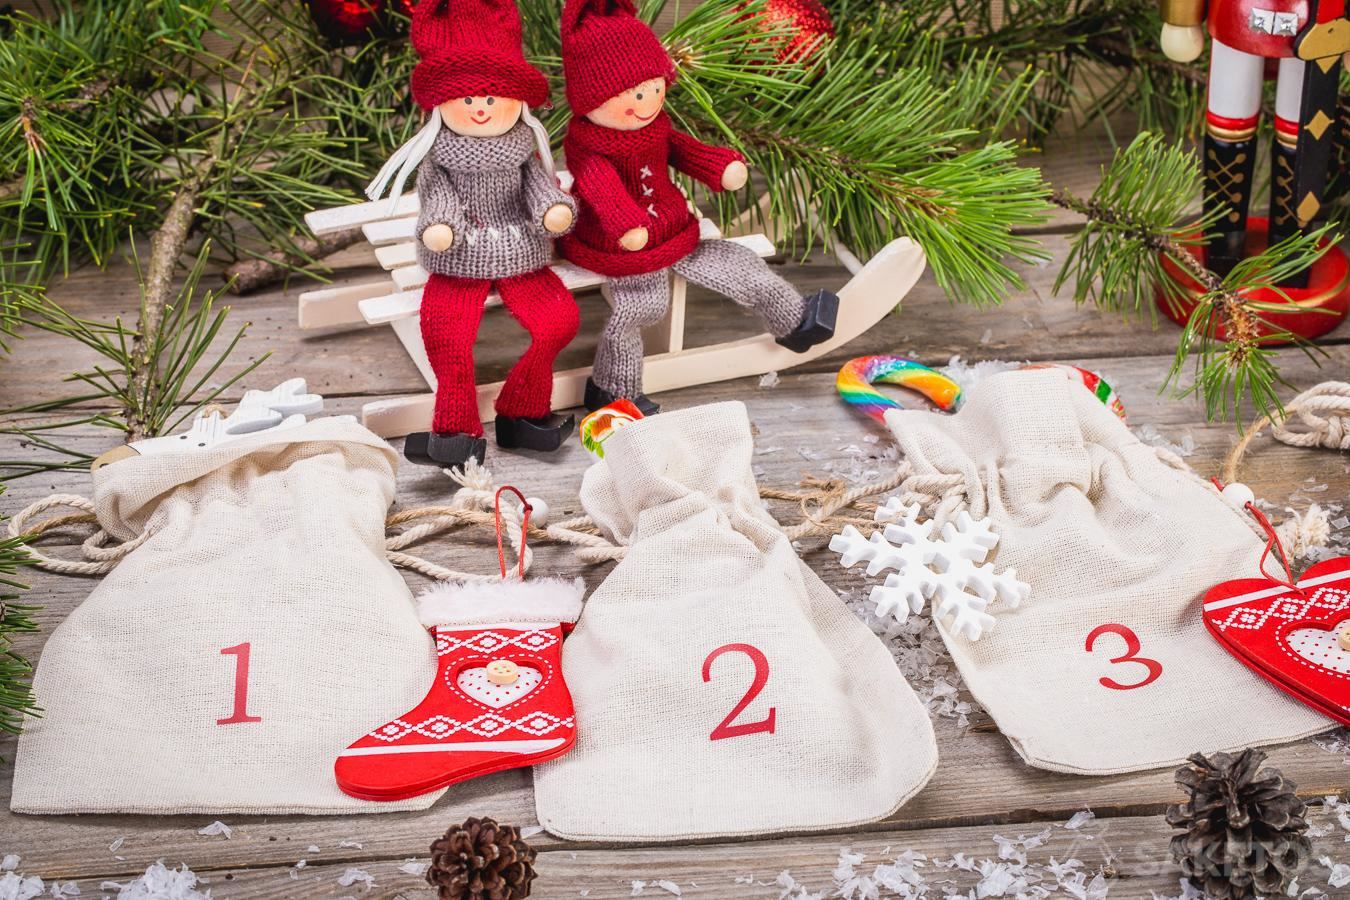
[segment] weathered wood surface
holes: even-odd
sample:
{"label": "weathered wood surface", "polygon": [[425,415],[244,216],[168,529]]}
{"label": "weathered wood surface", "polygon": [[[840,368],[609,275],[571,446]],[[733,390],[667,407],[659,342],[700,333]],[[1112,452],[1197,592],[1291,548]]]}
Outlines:
{"label": "weathered wood surface", "polygon": [[[1167,832],[1159,813],[1179,796],[1167,771],[1088,779],[1034,770],[1021,763],[987,717],[977,713],[966,728],[945,717],[935,721],[942,763],[930,786],[891,819],[855,833],[688,847],[621,849],[566,844],[541,833],[530,840],[541,849],[536,897],[629,897],[633,880],[675,882],[687,897],[779,897],[778,873],[786,869],[810,890],[830,892],[840,846],[868,853],[867,871],[908,849],[949,858],[955,851],[997,859],[993,834],[1033,833],[1088,806],[1112,835],[1098,843],[1058,828],[1034,859],[1073,852],[1093,871],[1106,863],[1100,849],[1113,846],[1112,897],[1176,892],[1176,870],[1164,863]],[[669,409],[734,398],[746,402],[758,433],[756,470],[762,485],[791,486],[804,474],[880,472],[886,437],[836,399],[831,382],[837,365],[853,355],[898,351],[934,365],[961,358],[1072,361],[1102,372],[1123,396],[1134,425],[1151,425],[1172,442],[1194,441],[1193,466],[1212,475],[1236,438],[1231,424],[1207,424],[1197,403],[1160,392],[1177,336],[1167,322],[1155,330],[1052,297],[1051,284],[1068,245],[1066,234],[1049,229],[1040,236],[1056,262],[1023,268],[1028,288],[1011,294],[1002,309],[982,312],[951,304],[927,275],[895,316],[831,357],[789,372],[771,389],[749,380],[662,395]],[[157,859],[187,865],[210,879],[216,897],[416,896],[422,882],[397,870],[407,859],[425,858],[427,843],[448,824],[478,813],[527,826],[535,822],[528,771],[497,774],[457,787],[428,812],[331,818],[225,817],[235,831],[230,841],[195,834],[211,817],[29,817],[0,812],[0,854],[19,853],[26,873],[79,881],[88,897],[104,878],[126,882]],[[249,382],[258,386],[302,374],[336,412],[355,412],[367,401],[425,390],[389,328],[302,333],[295,326],[296,294],[309,285],[297,284],[235,301],[236,320],[254,323],[238,358],[270,356]],[[1311,500],[1344,502],[1350,491],[1350,458],[1327,451],[1296,450],[1262,438],[1254,447],[1242,477],[1272,503],[1302,508]],[[489,451],[496,478],[548,500],[558,518],[579,512],[575,499],[587,456],[574,441],[553,457]],[[88,361],[51,336],[32,333],[0,367],[6,407],[60,396],[59,376]],[[106,317],[133,309],[138,295],[128,268],[77,272],[56,290],[73,311]],[[1271,758],[1311,797],[1344,792],[1350,780],[1346,757],[1309,741],[1274,749]],[[32,598],[43,605],[40,634],[19,638],[17,650],[38,661],[45,635],[86,596],[93,582],[34,573]],[[733,305],[696,291],[689,306],[689,344],[696,345],[754,333],[758,326]],[[1350,327],[1331,335],[1320,368],[1296,352],[1283,353],[1282,368],[1296,389],[1350,373]],[[482,378],[499,378],[523,346],[523,337],[506,316],[488,316],[478,347]],[[7,514],[53,492],[88,493],[88,476],[63,472],[16,481],[0,503]],[[486,533],[426,545],[427,557],[455,567],[487,571],[496,559]],[[445,501],[454,485],[434,471],[405,466],[399,477],[401,507]],[[559,361],[564,367],[588,363],[605,309],[597,294],[583,298],[583,336]],[[842,284],[847,274],[825,258],[781,267],[803,289]],[[803,541],[804,558],[834,587],[851,590],[862,582],[835,565],[821,538]],[[607,570],[581,568],[563,548],[541,548],[538,570],[580,574],[594,588]],[[368,280],[382,275],[368,249],[338,257],[338,281]],[[1099,157],[1065,166],[1066,177],[1089,185]],[[377,879],[371,891],[337,881],[351,867],[364,869]],[[1322,850],[1340,862],[1350,861],[1339,831],[1320,839]],[[95,454],[115,442],[106,432],[87,432],[75,441]],[[0,805],[7,806],[13,765],[0,763]],[[0,459],[31,453],[12,439],[0,439]],[[74,532],[44,545],[53,553],[73,553]],[[968,889],[979,877],[943,871]],[[1327,873],[1313,871],[1303,885],[1325,885]],[[0,755],[12,760],[14,742],[1,740]],[[793,520],[797,511],[779,505],[780,519]],[[672,896],[651,884],[642,896]],[[292,878],[292,866],[303,857],[309,864]]]}

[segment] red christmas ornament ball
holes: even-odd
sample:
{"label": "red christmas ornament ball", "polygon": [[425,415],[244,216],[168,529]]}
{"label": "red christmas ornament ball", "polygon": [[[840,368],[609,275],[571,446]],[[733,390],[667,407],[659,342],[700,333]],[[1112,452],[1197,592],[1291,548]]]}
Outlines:
{"label": "red christmas ornament ball", "polygon": [[317,28],[332,45],[341,46],[362,44],[374,36],[386,35],[392,32],[397,18],[390,11],[395,11],[406,17],[410,17],[416,0],[307,0],[307,5]]}
{"label": "red christmas ornament ball", "polygon": [[835,36],[835,25],[826,7],[818,0],[767,0],[760,13],[761,22],[777,31],[787,31],[791,36],[783,40],[776,56],[780,62],[797,61],[806,62],[818,52],[821,44]]}

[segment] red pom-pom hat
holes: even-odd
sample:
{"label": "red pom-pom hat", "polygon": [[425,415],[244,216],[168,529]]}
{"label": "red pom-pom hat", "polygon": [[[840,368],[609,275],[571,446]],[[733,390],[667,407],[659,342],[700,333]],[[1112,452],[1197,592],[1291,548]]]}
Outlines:
{"label": "red pom-pom hat", "polygon": [[522,47],[522,26],[519,12],[513,0],[421,0],[414,11],[411,27],[411,40],[421,59],[411,75],[413,99],[424,109],[430,110],[449,100],[471,96],[494,96],[518,99],[535,108],[548,104],[549,87],[546,77],[526,61]]}
{"label": "red pom-pom hat", "polygon": [[671,83],[676,79],[677,70],[668,53],[654,32],[638,16],[632,0],[566,0],[561,21],[562,56],[568,101],[575,116],[584,116],[609,100],[646,81],[660,77]]}

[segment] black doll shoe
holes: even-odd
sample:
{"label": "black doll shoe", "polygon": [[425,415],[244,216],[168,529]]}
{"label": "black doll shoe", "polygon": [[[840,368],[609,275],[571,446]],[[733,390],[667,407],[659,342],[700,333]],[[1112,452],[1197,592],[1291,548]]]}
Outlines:
{"label": "black doll shoe", "polygon": [[787,335],[777,339],[777,343],[796,353],[803,353],[811,348],[828,340],[834,336],[839,303],[838,295],[822,289],[806,299],[803,319],[796,329]]}
{"label": "black doll shoe", "polygon": [[487,444],[485,439],[462,433],[417,432],[407,436],[404,447],[404,457],[414,464],[442,468],[463,468],[471,458],[482,465],[485,459]]}
{"label": "black doll shoe", "polygon": [[498,415],[496,419],[496,441],[498,446],[505,449],[523,449],[547,452],[557,451],[574,430],[576,422],[574,416],[549,415],[537,418],[513,417]]}
{"label": "black doll shoe", "polygon": [[[585,387],[584,404],[590,412],[594,412],[623,398],[610,393],[601,388],[593,380],[588,379]],[[627,398],[637,407],[644,417],[649,417],[659,414],[661,407],[644,394],[639,393],[634,397]]]}

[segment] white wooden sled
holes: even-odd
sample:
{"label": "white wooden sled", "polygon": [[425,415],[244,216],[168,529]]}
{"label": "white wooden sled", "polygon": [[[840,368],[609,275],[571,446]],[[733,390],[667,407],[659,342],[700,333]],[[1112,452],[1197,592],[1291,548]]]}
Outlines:
{"label": "white wooden sled", "polygon": [[[645,332],[644,391],[653,393],[786,369],[817,359],[863,334],[900,303],[926,268],[922,249],[906,237],[889,243],[838,292],[841,301],[834,338],[800,355],[779,346],[769,334],[697,348],[684,347],[686,284],[683,278],[673,278],[671,307],[665,319]],[[392,207],[388,199],[316,211],[305,217],[315,236],[360,226],[391,280],[307,291],[299,297],[299,324],[302,329],[347,325],[391,325],[432,390],[436,382],[422,343],[419,315],[422,288],[429,275],[416,261],[415,226],[419,207],[416,194],[408,194]],[[428,429],[432,416],[434,393],[368,403],[362,410],[365,425],[386,439]],[[555,410],[580,406],[590,367],[555,373],[552,401]],[[552,266],[573,293],[604,285],[605,277],[560,260]],[[726,239],[709,219],[700,219],[703,240],[735,240],[765,258],[776,252],[771,241],[761,233]],[[480,413],[486,421],[494,417],[493,403],[502,386],[500,382],[478,387]],[[488,300],[489,309],[501,305],[495,293]],[[566,173],[559,173],[565,189],[571,182]]]}

